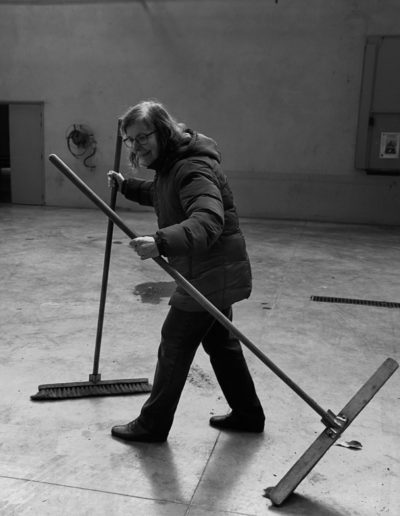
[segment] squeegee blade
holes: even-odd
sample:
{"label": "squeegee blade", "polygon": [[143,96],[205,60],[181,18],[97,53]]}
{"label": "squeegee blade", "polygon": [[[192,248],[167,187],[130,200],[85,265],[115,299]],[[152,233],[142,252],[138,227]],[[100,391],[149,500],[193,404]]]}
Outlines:
{"label": "squeegee blade", "polygon": [[279,482],[276,486],[265,488],[265,497],[269,498],[273,504],[278,506],[282,504],[314,467],[348,427],[397,369],[400,365],[394,360],[388,357],[377,370],[359,390],[341,411],[338,415],[346,419],[346,424],[342,432],[334,432],[329,428],[325,428],[324,430]]}

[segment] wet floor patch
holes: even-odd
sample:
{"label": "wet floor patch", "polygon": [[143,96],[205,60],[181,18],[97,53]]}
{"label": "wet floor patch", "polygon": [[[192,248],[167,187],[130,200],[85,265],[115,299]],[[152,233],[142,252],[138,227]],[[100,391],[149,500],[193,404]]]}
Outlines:
{"label": "wet floor patch", "polygon": [[174,291],[176,287],[176,283],[173,281],[165,282],[162,281],[158,282],[147,282],[136,285],[135,289],[133,290],[133,294],[141,297],[142,303],[159,304],[162,298],[170,297]]}

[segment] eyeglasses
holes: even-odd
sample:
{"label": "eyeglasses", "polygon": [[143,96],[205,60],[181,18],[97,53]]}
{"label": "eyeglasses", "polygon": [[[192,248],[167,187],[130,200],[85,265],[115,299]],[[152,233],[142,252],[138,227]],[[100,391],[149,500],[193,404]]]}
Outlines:
{"label": "eyeglasses", "polygon": [[122,140],[125,145],[129,148],[133,148],[135,142],[140,145],[146,145],[148,142],[149,136],[155,133],[157,131],[152,131],[152,132],[145,134],[147,133],[140,134],[136,137],[135,138],[127,137]]}

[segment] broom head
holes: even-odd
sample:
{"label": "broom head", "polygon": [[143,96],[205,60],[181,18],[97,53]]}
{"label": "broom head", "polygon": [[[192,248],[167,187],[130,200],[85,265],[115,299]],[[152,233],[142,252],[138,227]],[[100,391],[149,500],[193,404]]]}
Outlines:
{"label": "broom head", "polygon": [[127,395],[132,394],[142,394],[151,392],[151,386],[146,378],[138,378],[140,379],[111,380],[107,381],[66,383],[50,384],[38,385],[38,392],[30,397],[32,401],[48,401],[64,399],[103,396]]}

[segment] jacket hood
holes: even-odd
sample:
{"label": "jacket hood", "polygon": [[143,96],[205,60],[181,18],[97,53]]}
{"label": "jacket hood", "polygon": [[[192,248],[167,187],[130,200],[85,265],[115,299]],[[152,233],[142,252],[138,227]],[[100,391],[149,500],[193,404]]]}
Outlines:
{"label": "jacket hood", "polygon": [[210,158],[215,160],[220,163],[221,159],[221,156],[216,143],[214,140],[202,134],[186,129],[186,133],[190,138],[188,142],[181,145],[177,150],[177,155],[180,159],[188,157],[193,157],[202,156]]}
{"label": "jacket hood", "polygon": [[165,160],[161,162],[156,161],[151,168],[154,168],[159,171],[171,168],[176,162],[186,158],[192,158],[196,157],[201,158],[206,158],[216,160],[219,164],[221,161],[221,156],[216,143],[214,140],[204,135],[191,130],[192,129],[185,129],[184,134],[187,136],[180,145],[167,155]]}

